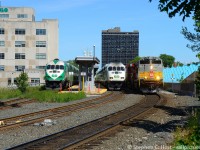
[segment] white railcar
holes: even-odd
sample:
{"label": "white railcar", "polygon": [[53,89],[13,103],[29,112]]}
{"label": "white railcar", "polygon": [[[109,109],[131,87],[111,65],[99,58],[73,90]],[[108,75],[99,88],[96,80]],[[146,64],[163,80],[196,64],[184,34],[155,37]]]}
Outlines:
{"label": "white railcar", "polygon": [[125,65],[121,64],[123,63],[118,62],[114,62],[112,63],[106,64],[102,69],[98,71],[95,77],[95,81],[96,83],[100,83],[104,85],[108,90],[120,90],[122,87],[124,83],[126,76],[125,78],[126,74],[126,70]]}

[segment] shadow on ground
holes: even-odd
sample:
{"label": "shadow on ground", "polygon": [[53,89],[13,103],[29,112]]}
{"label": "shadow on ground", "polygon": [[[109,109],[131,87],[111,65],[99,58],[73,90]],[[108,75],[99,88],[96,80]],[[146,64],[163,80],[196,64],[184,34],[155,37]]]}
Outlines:
{"label": "shadow on ground", "polygon": [[166,106],[156,106],[154,107],[165,111],[168,115],[175,116],[180,116],[181,119],[177,119],[169,121],[165,123],[158,123],[153,121],[147,120],[135,120],[131,123],[124,125],[125,126],[129,126],[134,127],[141,128],[147,131],[148,132],[156,133],[159,132],[171,132],[175,130],[178,126],[185,126],[187,123],[187,117],[191,114],[192,110],[197,109],[199,109],[200,111],[200,106],[192,106],[188,107],[174,108]]}

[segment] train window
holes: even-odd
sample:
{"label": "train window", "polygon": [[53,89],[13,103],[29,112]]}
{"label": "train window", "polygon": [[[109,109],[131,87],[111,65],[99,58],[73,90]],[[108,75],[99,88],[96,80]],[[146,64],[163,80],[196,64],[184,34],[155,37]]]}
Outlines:
{"label": "train window", "polygon": [[60,69],[63,70],[64,70],[64,66],[62,65],[60,65]]}
{"label": "train window", "polygon": [[125,71],[125,68],[123,67],[121,67],[121,71]]}
{"label": "train window", "polygon": [[161,60],[152,59],[152,64],[161,64]]}
{"label": "train window", "polygon": [[140,60],[140,64],[150,64],[150,60],[148,59],[143,59],[145,60]]}
{"label": "train window", "polygon": [[56,69],[59,69],[59,65],[56,65]]}
{"label": "train window", "polygon": [[120,71],[120,67],[117,67],[117,71]]}
{"label": "train window", "polygon": [[113,70],[114,71],[116,71],[116,67],[114,65]]}
{"label": "train window", "polygon": [[55,65],[51,65],[50,68],[53,69],[55,68]]}
{"label": "train window", "polygon": [[47,69],[50,69],[50,65],[47,65]]}
{"label": "train window", "polygon": [[108,71],[112,71],[112,67],[110,67],[109,66]]}

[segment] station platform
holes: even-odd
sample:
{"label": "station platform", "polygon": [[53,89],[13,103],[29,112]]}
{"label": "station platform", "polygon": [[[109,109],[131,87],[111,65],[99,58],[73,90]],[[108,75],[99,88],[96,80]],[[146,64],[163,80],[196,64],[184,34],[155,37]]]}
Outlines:
{"label": "station platform", "polygon": [[[86,88],[83,90],[87,95],[100,95],[108,91],[106,90],[108,89],[102,88],[96,88],[93,90],[92,91]],[[80,90],[78,85],[73,85],[75,86],[72,86],[66,90],[63,91],[59,91],[59,93],[70,93],[68,92],[76,93],[80,91],[82,90]]]}

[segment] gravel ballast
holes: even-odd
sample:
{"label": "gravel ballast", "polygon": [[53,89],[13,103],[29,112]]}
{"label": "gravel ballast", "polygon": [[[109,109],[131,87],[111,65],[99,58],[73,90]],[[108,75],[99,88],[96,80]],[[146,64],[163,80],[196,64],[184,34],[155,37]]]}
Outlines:
{"label": "gravel ballast", "polygon": [[[33,140],[53,133],[58,132],[67,128],[70,128],[102,117],[113,113],[126,108],[137,103],[142,99],[145,97],[143,95],[129,94],[128,94],[124,96],[123,100],[119,100],[112,103],[109,103],[104,105],[97,108],[93,108],[81,111],[75,112],[71,114],[64,117],[53,119],[53,120],[55,124],[50,126],[36,126],[34,125],[24,126],[20,128],[8,130],[9,131],[1,131],[0,134],[0,149],[5,149]],[[65,103],[34,103],[22,106],[22,107],[4,110],[0,112],[0,119],[5,118],[33,112],[60,106],[67,105],[87,100],[92,98],[94,97],[90,97],[82,100]]]}
{"label": "gravel ballast", "polygon": [[162,93],[169,98],[170,98],[167,103],[164,107],[158,107],[156,112],[147,118],[136,123],[131,124],[129,127],[122,132],[118,133],[107,140],[103,140],[98,146],[93,147],[94,150],[169,150],[172,148],[170,144],[174,141],[173,134],[177,126],[182,127],[187,123],[187,119],[190,111],[193,106],[200,108],[200,101],[196,98],[188,96],[178,96],[171,93],[166,93],[168,94]]}
{"label": "gravel ballast", "polygon": [[[173,140],[173,132],[177,126],[182,126],[186,123],[189,112],[192,106],[200,107],[200,102],[197,98],[186,96],[178,96],[171,93],[161,93],[170,99],[164,107],[157,107],[157,111],[151,115],[147,118],[136,123],[134,123],[127,127],[123,131],[118,133],[113,136],[107,138],[107,140],[102,140],[101,144],[92,147],[92,149],[97,150],[131,150],[160,149],[164,150],[171,149],[170,144]],[[48,126],[37,126],[31,125],[3,132],[0,132],[0,149],[6,149],[22,143],[30,141],[35,139],[41,137],[75,126],[79,125],[104,116],[118,111],[128,107],[137,103],[145,97],[143,95],[131,94],[126,94],[123,100],[116,101],[111,104],[109,103],[97,108],[93,108],[81,111],[74,112],[68,116],[63,117],[54,119],[56,125]],[[55,107],[66,105],[83,101],[93,98],[94,97],[90,97],[85,99],[77,101],[66,103],[36,103],[25,105],[23,107],[5,110],[0,112],[0,119],[10,117],[50,108]]]}

